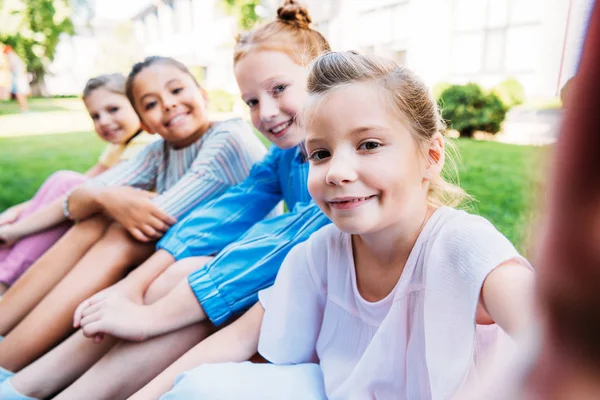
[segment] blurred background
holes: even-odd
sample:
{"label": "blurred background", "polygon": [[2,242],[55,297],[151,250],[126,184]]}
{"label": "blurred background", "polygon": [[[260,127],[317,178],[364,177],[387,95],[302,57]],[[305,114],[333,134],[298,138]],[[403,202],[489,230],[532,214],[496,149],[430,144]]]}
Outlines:
{"label": "blurred background", "polygon": [[[313,18],[313,26],[326,36],[334,50],[352,49],[391,58],[408,67],[424,79],[439,102],[450,128],[449,136],[456,138],[463,162],[459,167],[460,184],[478,200],[472,207],[495,223],[522,251],[528,249],[535,202],[545,177],[544,154],[551,150],[559,128],[562,113],[559,95],[564,85],[575,73],[593,0],[303,0]],[[128,72],[133,63],[149,55],[171,56],[186,64],[209,92],[211,110],[217,118],[234,114],[245,116],[246,108],[239,97],[231,63],[236,34],[275,17],[280,0],[0,0],[0,125],[0,210],[31,195],[44,178],[58,168],[82,170],[93,163],[102,146],[93,136],[91,123],[78,96],[88,78],[103,73]],[[27,111],[11,99],[11,68],[22,68],[30,89]]]}

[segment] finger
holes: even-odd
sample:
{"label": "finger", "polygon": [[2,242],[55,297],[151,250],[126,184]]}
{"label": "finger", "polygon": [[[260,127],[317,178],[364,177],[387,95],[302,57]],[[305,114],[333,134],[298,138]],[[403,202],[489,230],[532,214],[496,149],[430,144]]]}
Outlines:
{"label": "finger", "polygon": [[90,338],[94,338],[96,335],[105,333],[104,332],[104,330],[102,321],[96,321],[94,322],[89,324],[81,328],[85,337]]}
{"label": "finger", "polygon": [[133,227],[135,228],[128,228],[128,230],[133,237],[137,240],[141,242],[149,242],[152,240],[146,236],[140,229]]}
{"label": "finger", "polygon": [[97,344],[101,342],[104,338],[104,334],[102,333],[98,334],[96,334],[93,339],[93,342]]}
{"label": "finger", "polygon": [[170,228],[170,226],[166,224],[159,219],[152,215],[151,215],[148,222],[156,231],[164,233]]}
{"label": "finger", "polygon": [[80,324],[82,318],[83,310],[89,306],[89,299],[87,299],[80,303],[79,305],[76,309],[74,313],[73,326],[75,328],[79,328]]}
{"label": "finger", "polygon": [[105,291],[101,291],[92,296],[88,299],[89,305],[90,306],[98,303],[105,300],[107,298],[107,294]]}
{"label": "finger", "polygon": [[157,239],[161,237],[163,233],[160,233],[153,228],[153,227],[148,224],[143,224],[141,227],[142,232],[144,233],[146,237],[153,239]]}
{"label": "finger", "polygon": [[104,307],[104,302],[100,302],[93,305],[91,305],[85,308],[82,313],[82,318],[84,318],[93,314],[97,312]]}
{"label": "finger", "polygon": [[153,209],[151,210],[151,214],[169,226],[170,226],[176,223],[178,221],[173,217],[172,217],[157,206],[153,204]]}
{"label": "finger", "polygon": [[[84,331],[85,332],[89,332],[89,326],[94,324],[98,325],[99,321],[102,321],[102,314],[100,313],[96,313],[82,318],[81,323],[81,327]],[[98,332],[94,332],[92,333],[96,333]]]}

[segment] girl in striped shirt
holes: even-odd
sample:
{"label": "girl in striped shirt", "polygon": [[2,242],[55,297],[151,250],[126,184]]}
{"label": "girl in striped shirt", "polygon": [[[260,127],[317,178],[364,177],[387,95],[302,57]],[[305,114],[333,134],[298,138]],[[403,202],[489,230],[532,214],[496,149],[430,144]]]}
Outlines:
{"label": "girl in striped shirt", "polygon": [[[72,330],[72,316],[77,305],[87,297],[119,280],[131,268],[142,262],[154,251],[155,243],[177,220],[193,208],[219,196],[230,187],[246,178],[253,163],[263,158],[266,150],[247,124],[239,119],[218,122],[209,120],[206,109],[207,95],[184,65],[170,58],[150,57],[134,66],[127,80],[127,95],[147,131],[159,134],[162,138],[149,145],[133,159],[120,164],[72,192],[64,203],[65,215],[78,222],[8,290],[0,303],[0,334],[6,336],[0,342],[0,370],[7,374],[17,371],[44,354]],[[44,326],[43,335],[38,329]]]}

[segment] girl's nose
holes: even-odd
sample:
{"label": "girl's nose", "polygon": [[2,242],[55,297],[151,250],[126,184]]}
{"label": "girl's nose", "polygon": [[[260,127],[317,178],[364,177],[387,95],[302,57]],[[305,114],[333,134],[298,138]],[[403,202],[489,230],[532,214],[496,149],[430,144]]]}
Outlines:
{"label": "girl's nose", "polygon": [[326,183],[332,185],[340,185],[350,183],[356,181],[357,177],[356,169],[353,161],[350,156],[337,155],[332,157],[329,162],[329,168],[326,177]]}

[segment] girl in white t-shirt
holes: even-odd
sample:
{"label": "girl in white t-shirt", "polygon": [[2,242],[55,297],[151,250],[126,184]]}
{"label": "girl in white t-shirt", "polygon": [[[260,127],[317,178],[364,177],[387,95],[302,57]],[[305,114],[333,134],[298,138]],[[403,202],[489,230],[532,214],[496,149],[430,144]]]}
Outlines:
{"label": "girl in white t-shirt", "polygon": [[258,294],[260,302],[237,322],[200,344],[196,352],[204,351],[206,362],[246,360],[256,350],[272,364],[208,364],[180,375],[173,390],[162,399],[200,398],[205,399],[448,399],[479,375],[483,357],[490,354],[505,332],[513,336],[528,320],[533,274],[529,263],[521,257],[509,241],[484,218],[451,208],[465,193],[444,180],[441,173],[445,160],[445,145],[439,109],[417,76],[392,62],[351,52],[332,52],[318,58],[312,66],[308,80],[310,98],[305,110],[306,144],[310,162],[309,193],[334,224],[325,227],[290,252],[280,270],[274,286]]}

